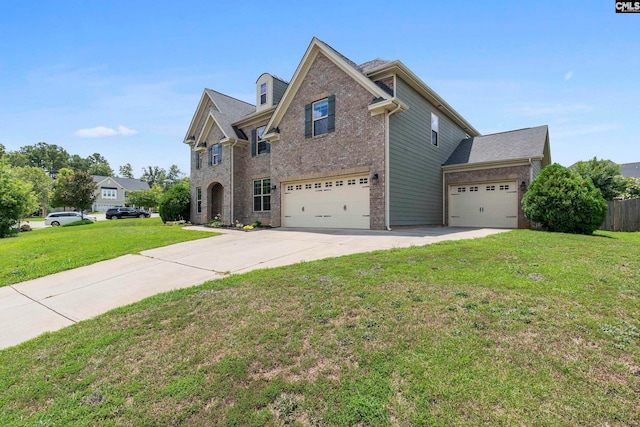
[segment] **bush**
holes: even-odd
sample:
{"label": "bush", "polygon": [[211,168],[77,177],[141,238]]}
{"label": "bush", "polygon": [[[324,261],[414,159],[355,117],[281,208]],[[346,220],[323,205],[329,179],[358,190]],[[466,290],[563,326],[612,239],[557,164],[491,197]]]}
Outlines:
{"label": "bush", "polygon": [[22,224],[20,227],[20,231],[23,232],[27,232],[32,231],[32,229],[30,225],[28,224]]}
{"label": "bush", "polygon": [[532,221],[539,223],[545,230],[578,234],[591,234],[601,226],[605,219],[607,211],[607,205],[600,191],[593,184],[590,179],[584,179],[578,174],[558,164],[554,164],[543,169],[539,176],[532,182],[522,201],[522,208],[525,215]]}
{"label": "bush", "polygon": [[168,190],[160,197],[159,206],[159,213],[163,222],[172,221],[190,221],[190,192],[188,188],[180,185],[176,185]]}

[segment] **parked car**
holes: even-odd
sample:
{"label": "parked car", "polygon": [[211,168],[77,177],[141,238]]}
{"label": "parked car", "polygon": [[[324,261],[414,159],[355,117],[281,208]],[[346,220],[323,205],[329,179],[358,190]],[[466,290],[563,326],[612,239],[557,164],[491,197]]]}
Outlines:
{"label": "parked car", "polygon": [[111,208],[107,210],[105,215],[106,219],[111,219],[134,218],[149,218],[151,214],[148,212],[140,210],[135,208],[125,207],[117,207],[115,208]]}
{"label": "parked car", "polygon": [[58,226],[82,220],[83,218],[88,219],[93,221],[97,221],[97,218],[95,216],[87,215],[82,216],[80,212],[55,212],[49,214],[45,219],[44,224],[52,226]]}

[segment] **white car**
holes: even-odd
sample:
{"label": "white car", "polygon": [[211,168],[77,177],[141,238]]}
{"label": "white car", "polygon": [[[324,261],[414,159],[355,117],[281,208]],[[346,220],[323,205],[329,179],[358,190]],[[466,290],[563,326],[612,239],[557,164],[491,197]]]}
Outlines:
{"label": "white car", "polygon": [[[57,226],[63,225],[82,220],[83,218],[79,212],[54,212],[56,213],[51,213],[46,217],[44,222],[46,224],[44,225]],[[97,221],[97,218],[94,216],[84,215],[84,219],[88,219],[93,221]]]}

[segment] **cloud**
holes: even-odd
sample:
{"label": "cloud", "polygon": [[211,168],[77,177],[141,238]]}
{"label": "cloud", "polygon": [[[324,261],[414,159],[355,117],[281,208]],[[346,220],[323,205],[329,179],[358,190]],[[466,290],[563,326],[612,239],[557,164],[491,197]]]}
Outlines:
{"label": "cloud", "polygon": [[547,115],[555,115],[575,113],[587,113],[592,111],[594,107],[583,104],[572,104],[566,105],[562,104],[558,104],[554,106],[544,106],[526,107],[515,109],[511,109],[505,110],[505,112],[526,117],[531,117]]}
{"label": "cloud", "polygon": [[77,130],[75,133],[76,136],[91,138],[96,138],[112,136],[119,135],[126,136],[135,135],[138,133],[137,130],[131,129],[121,125],[116,129],[100,126],[94,128],[82,129]]}
{"label": "cloud", "polygon": [[572,78],[573,74],[573,71],[570,71],[566,73],[564,77],[564,80],[567,81]]}

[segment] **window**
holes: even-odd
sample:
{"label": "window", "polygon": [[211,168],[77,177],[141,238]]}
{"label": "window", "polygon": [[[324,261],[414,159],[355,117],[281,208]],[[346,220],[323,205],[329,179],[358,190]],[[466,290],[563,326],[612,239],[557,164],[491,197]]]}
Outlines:
{"label": "window", "polygon": [[102,198],[105,199],[117,199],[117,189],[111,188],[102,188]]}
{"label": "window", "polygon": [[286,191],[293,191],[294,187],[293,185],[289,185],[286,187]]}
{"label": "window", "polygon": [[252,156],[257,156],[255,155],[270,153],[271,144],[265,140],[261,139],[265,131],[266,127],[262,126],[253,131],[252,132]]}
{"label": "window", "polygon": [[201,157],[200,152],[196,151],[195,154],[195,169],[197,170],[201,168]]}
{"label": "window", "polygon": [[312,188],[312,184],[308,183],[309,184],[305,184],[305,189],[310,189]]}
{"label": "window", "polygon": [[439,128],[439,118],[435,114],[431,113],[431,141],[432,145],[437,146],[438,146]]}
{"label": "window", "polygon": [[489,185],[491,186],[486,186],[486,191],[495,191],[495,185]]}
{"label": "window", "polygon": [[326,134],[335,130],[335,96],[333,94],[327,98],[310,104],[305,105],[305,137],[309,138],[313,136],[318,136]]}
{"label": "window", "polygon": [[196,190],[196,199],[197,213],[201,213],[202,209],[202,192],[201,187],[197,187]]}
{"label": "window", "polygon": [[254,188],[254,211],[258,212],[261,211],[270,211],[270,205],[271,187],[270,178],[266,178],[268,179],[253,180]]}
{"label": "window", "polygon": [[501,185],[499,186],[499,190],[503,191],[507,191],[509,190],[509,186],[508,184],[506,185]]}
{"label": "window", "polygon": [[457,189],[458,193],[466,192],[466,187],[458,187]]}
{"label": "window", "polygon": [[469,191],[472,192],[478,192],[478,186],[471,186],[470,188],[469,186]]}
{"label": "window", "polygon": [[347,180],[349,187],[350,185],[354,185],[356,184],[356,180],[354,179],[348,179],[348,182]]}
{"label": "window", "polygon": [[328,133],[328,100],[327,99],[313,103],[313,113],[312,117],[313,123],[313,135],[316,136]]}
{"label": "window", "polygon": [[212,147],[213,149],[213,157],[212,161],[213,165],[215,165],[220,164],[221,160],[221,148],[222,148],[221,144],[217,144]]}
{"label": "window", "polygon": [[260,104],[263,105],[267,103],[267,83],[262,83],[260,86]]}
{"label": "window", "polygon": [[331,188],[333,184],[332,182],[325,182],[325,188]]}
{"label": "window", "polygon": [[296,190],[300,190],[302,189],[302,185],[300,184],[296,185],[295,188]]}
{"label": "window", "polygon": [[336,182],[336,187],[343,186],[343,180],[339,180],[337,181]]}
{"label": "window", "polygon": [[368,182],[368,178],[360,178],[359,180],[359,184],[367,184]]}
{"label": "window", "polygon": [[320,183],[315,183],[314,185],[314,189],[315,188],[317,189],[322,187],[322,184]]}

